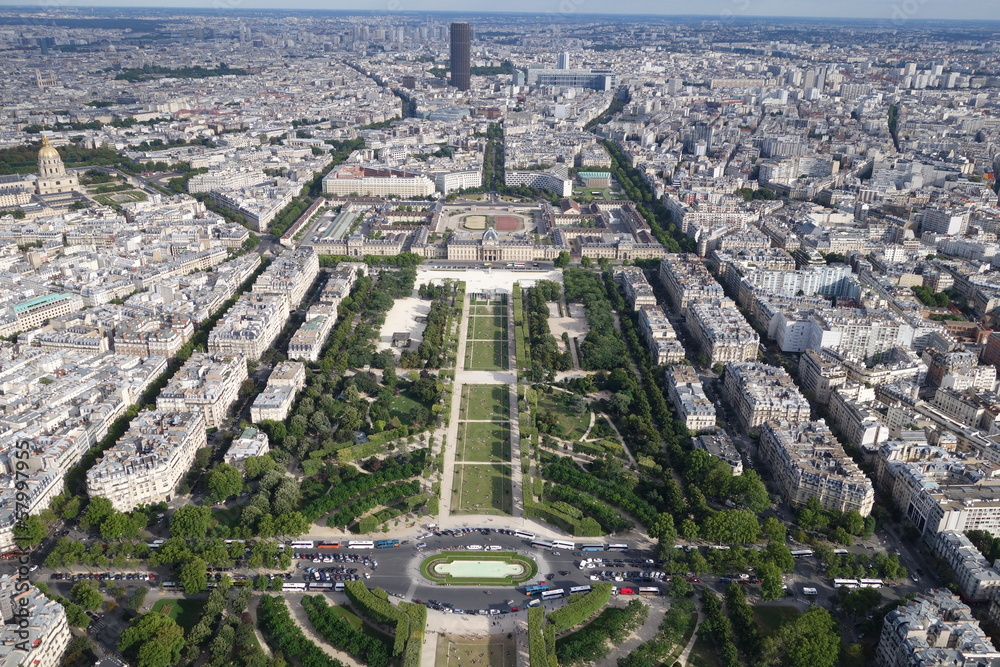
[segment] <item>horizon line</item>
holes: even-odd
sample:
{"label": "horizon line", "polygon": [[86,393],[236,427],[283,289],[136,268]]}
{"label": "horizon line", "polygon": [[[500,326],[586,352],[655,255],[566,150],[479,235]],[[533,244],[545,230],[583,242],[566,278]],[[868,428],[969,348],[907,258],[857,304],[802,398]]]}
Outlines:
{"label": "horizon line", "polygon": [[[192,4],[179,6],[118,4],[112,0],[106,4],[79,4],[72,2],[62,4],[58,7],[7,2],[0,0],[0,10],[27,9],[38,11],[57,12],[62,9],[91,10],[115,9],[126,10],[163,10],[180,13],[184,10],[194,10],[198,13],[229,13],[233,14],[253,12],[318,13],[337,13],[349,15],[373,15],[386,16],[416,14],[451,14],[463,16],[487,16],[502,15],[506,16],[599,17],[643,17],[701,19],[726,23],[751,20],[778,19],[808,21],[822,21],[869,22],[880,25],[890,21],[890,17],[864,17],[810,16],[775,14],[696,14],[635,12],[607,13],[574,11],[568,15],[558,11],[541,12],[519,11],[419,9],[398,10],[372,9],[296,8],[272,6],[266,7],[242,7],[208,8]],[[926,18],[908,18],[903,24],[893,25],[893,29],[902,29],[907,24],[920,24],[936,22],[951,23],[1000,24],[1000,19],[930,17]]]}

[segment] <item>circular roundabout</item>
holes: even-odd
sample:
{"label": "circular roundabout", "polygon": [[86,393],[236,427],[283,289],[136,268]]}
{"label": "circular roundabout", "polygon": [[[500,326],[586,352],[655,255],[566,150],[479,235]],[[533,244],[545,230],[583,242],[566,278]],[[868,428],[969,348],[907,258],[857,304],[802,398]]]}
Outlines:
{"label": "circular roundabout", "polygon": [[537,563],[532,559],[514,552],[490,552],[446,551],[426,558],[421,562],[420,571],[423,577],[438,584],[453,585],[473,585],[514,586],[531,579],[537,575]]}

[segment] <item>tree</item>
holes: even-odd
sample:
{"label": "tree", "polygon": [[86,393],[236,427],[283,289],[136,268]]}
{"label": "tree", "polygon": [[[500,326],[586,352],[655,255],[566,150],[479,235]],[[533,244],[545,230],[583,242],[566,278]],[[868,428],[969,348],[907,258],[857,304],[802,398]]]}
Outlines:
{"label": "tree", "polygon": [[764,519],[762,523],[762,532],[764,536],[769,542],[777,544],[785,544],[786,538],[786,529],[783,523],[774,517],[770,516]]}
{"label": "tree", "polygon": [[209,508],[201,506],[186,505],[177,509],[171,517],[170,526],[171,536],[189,539],[201,539],[205,537],[211,520],[211,512]]}
{"label": "tree", "polygon": [[617,415],[623,415],[627,413],[633,399],[631,395],[628,392],[620,391],[614,393],[609,400],[609,408]]}
{"label": "tree", "polygon": [[15,542],[22,548],[31,548],[38,545],[44,538],[47,533],[47,527],[40,517],[33,515],[27,515],[20,520],[15,524],[13,529]]}
{"label": "tree", "polygon": [[714,542],[729,544],[756,542],[760,535],[760,526],[755,514],[747,510],[725,510],[709,515],[703,523],[702,532],[704,539]]}
{"label": "tree", "polygon": [[883,601],[882,593],[878,589],[868,588],[863,588],[855,590],[850,590],[840,589],[841,593],[841,604],[845,611],[856,617],[862,615],[866,615],[881,605]]}
{"label": "tree", "polygon": [[118,649],[124,653],[138,654],[142,646],[148,643],[164,640],[167,648],[172,647],[175,628],[179,641],[176,648],[177,656],[173,661],[165,664],[174,664],[180,661],[179,651],[183,644],[183,631],[170,616],[155,611],[139,616],[131,626],[122,632],[118,642]]}
{"label": "tree", "polygon": [[132,535],[134,525],[130,517],[122,512],[113,511],[100,523],[100,530],[101,536],[105,539],[123,539]]}
{"label": "tree", "polygon": [[676,541],[677,535],[672,515],[668,513],[660,513],[656,519],[649,527],[649,536],[659,540],[661,545],[672,545]]}
{"label": "tree", "polygon": [[195,557],[183,565],[180,570],[178,576],[179,581],[183,587],[186,594],[195,594],[207,589],[207,564],[201,557]]}
{"label": "tree", "polygon": [[561,269],[566,267],[569,265],[571,258],[569,252],[565,251],[561,251],[553,262],[555,267]]}
{"label": "tree", "polygon": [[765,548],[762,553],[762,559],[775,564],[781,572],[789,573],[793,572],[795,567],[795,560],[788,546],[782,543],[778,543],[771,541]]}
{"label": "tree", "polygon": [[766,601],[774,600],[782,597],[784,590],[782,583],[781,574],[778,566],[773,563],[765,561],[760,564],[757,569],[757,573],[761,580],[761,591],[762,599]]}
{"label": "tree", "polygon": [[769,665],[780,665],[784,667],[833,667],[838,664],[840,648],[840,639],[839,626],[826,609],[816,606],[810,608],[798,618],[779,627],[773,635],[766,639],[764,652],[766,661]]}
{"label": "tree", "polygon": [[217,501],[222,501],[239,494],[243,488],[243,476],[238,469],[226,463],[223,463],[209,471],[206,477],[206,487],[212,500]]}
{"label": "tree", "polygon": [[71,598],[86,610],[93,611],[99,609],[103,601],[103,597],[100,592],[89,583],[81,581],[75,584],[71,590]]}
{"label": "tree", "polygon": [[670,596],[676,598],[689,597],[694,594],[694,586],[686,579],[683,576],[675,575],[670,580],[669,592]]}
{"label": "tree", "polygon": [[110,500],[99,496],[95,498],[91,498],[89,503],[87,503],[87,510],[80,519],[81,523],[92,526],[99,526],[115,509],[111,504]]}

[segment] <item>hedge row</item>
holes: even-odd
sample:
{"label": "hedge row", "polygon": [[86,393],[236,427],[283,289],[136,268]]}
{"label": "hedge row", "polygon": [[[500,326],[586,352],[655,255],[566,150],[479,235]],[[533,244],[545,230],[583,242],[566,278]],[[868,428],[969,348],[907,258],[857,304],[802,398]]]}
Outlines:
{"label": "hedge row", "polygon": [[389,482],[410,478],[420,474],[424,467],[428,450],[424,448],[413,451],[410,463],[401,463],[393,459],[384,462],[384,466],[376,472],[361,476],[347,483],[339,483],[330,487],[325,494],[311,501],[303,508],[302,513],[307,520],[314,522],[321,516],[337,507],[341,507],[350,499],[360,495]]}
{"label": "hedge row", "polygon": [[362,630],[356,629],[342,616],[329,606],[324,595],[304,596],[302,603],[310,622],[320,636],[330,644],[357,658],[370,667],[387,667],[390,657],[388,644],[369,635]]}
{"label": "hedge row", "polygon": [[524,516],[530,518],[538,518],[550,523],[575,536],[588,537],[596,537],[604,535],[604,531],[597,521],[589,517],[580,518],[569,515],[550,503],[544,501],[540,503],[524,498]]}
{"label": "hedge row", "polygon": [[560,633],[578,625],[598,613],[610,600],[612,587],[611,583],[598,583],[593,586],[593,590],[570,600],[569,603],[550,613],[547,618],[555,628],[555,632]]}
{"label": "hedge row", "polygon": [[427,608],[421,604],[402,602],[399,607],[408,615],[410,629],[403,660],[403,667],[420,667],[427,619]]}
{"label": "hedge row", "polygon": [[592,442],[574,441],[572,449],[576,453],[581,453],[593,456],[602,456],[605,454],[611,454],[617,457],[624,455],[624,450],[621,444],[612,440],[602,440]]}
{"label": "hedge row", "polygon": [[616,484],[596,478],[578,468],[570,457],[561,457],[543,467],[542,474],[544,478],[594,495],[633,514],[648,528],[658,516],[658,510],[651,504],[633,491]]}
{"label": "hedge row", "polygon": [[393,657],[403,653],[409,634],[410,627],[409,616],[403,611],[389,603],[387,594],[380,587],[370,591],[362,581],[350,581],[345,583],[345,592],[360,613],[376,623],[383,625],[395,625],[394,643],[392,651]]}
{"label": "hedge row", "polygon": [[575,507],[585,515],[591,517],[599,522],[605,533],[616,533],[631,529],[633,524],[621,516],[620,512],[616,511],[608,505],[599,501],[591,495],[577,490],[571,487],[548,482],[544,489],[544,494],[547,499],[553,501],[561,501]]}
{"label": "hedge row", "polygon": [[548,654],[542,629],[545,616],[544,609],[540,606],[528,608],[528,633],[529,667],[549,667]]}
{"label": "hedge row", "polygon": [[304,666],[315,667],[344,667],[341,662],[326,655],[324,651],[306,637],[292,619],[284,599],[265,595],[261,598],[257,613],[258,626],[271,645],[287,656],[295,656],[298,663]]}
{"label": "hedge row", "polygon": [[383,443],[372,441],[370,438],[369,442],[341,448],[336,450],[336,457],[339,464],[349,463],[369,458],[382,453],[385,448]]}
{"label": "hedge row", "polygon": [[355,500],[338,511],[327,520],[327,525],[331,527],[339,527],[343,528],[355,521],[357,517],[364,514],[373,508],[385,505],[392,501],[419,493],[421,487],[419,479],[406,482],[399,482],[377,488],[370,493]]}

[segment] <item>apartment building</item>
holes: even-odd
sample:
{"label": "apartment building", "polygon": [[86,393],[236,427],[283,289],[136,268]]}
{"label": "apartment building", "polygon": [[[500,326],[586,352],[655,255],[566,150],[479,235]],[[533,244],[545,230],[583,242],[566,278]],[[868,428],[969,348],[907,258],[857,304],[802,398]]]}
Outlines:
{"label": "apartment building", "polygon": [[692,337],[702,351],[708,358],[709,365],[720,363],[748,361],[756,359],[760,342],[759,336],[736,307],[733,301],[725,299],[699,300],[689,304],[687,324]]}
{"label": "apartment building", "polygon": [[724,430],[713,434],[702,435],[692,439],[692,445],[694,449],[706,451],[711,456],[725,462],[730,466],[733,476],[741,475],[743,471],[742,458],[731,437]]}
{"label": "apartment building", "polygon": [[867,407],[875,402],[876,393],[874,388],[859,383],[849,382],[832,391],[828,405],[831,423],[835,426],[846,442],[860,448],[877,448],[878,444],[889,439],[889,427],[883,422],[881,413]]}
{"label": "apartment building", "polygon": [[646,279],[642,270],[637,267],[623,267],[615,271],[615,277],[617,281],[623,288],[626,299],[632,309],[636,311],[645,306],[657,306],[657,301],[651,286]]}
{"label": "apartment building", "polygon": [[871,481],[845,452],[824,421],[769,421],[761,427],[759,453],[788,503],[802,505],[815,497],[825,509],[844,512],[855,510],[864,516],[870,515],[874,500],[874,490]]}
{"label": "apartment building", "polygon": [[291,309],[297,307],[313,284],[319,272],[319,263],[318,256],[311,246],[291,250],[286,250],[273,261],[254,283],[253,292],[257,294],[273,294],[285,296]]}
{"label": "apartment building", "polygon": [[269,377],[268,382],[263,392],[258,395],[251,406],[251,418],[254,423],[258,423],[263,420],[284,421],[293,406],[296,395],[305,385],[305,368],[303,363],[287,361],[277,364]]}
{"label": "apartment building", "polygon": [[224,456],[224,462],[236,466],[241,466],[248,458],[262,456],[270,451],[268,438],[266,434],[252,427],[247,427],[241,433],[239,437],[235,438]]}
{"label": "apartment building", "polygon": [[257,294],[252,292],[242,296],[216,325],[209,334],[208,345],[209,353],[230,356],[242,355],[251,360],[259,360],[264,351],[271,347],[289,317],[289,304],[286,297],[272,294]]}
{"label": "apartment building", "polygon": [[936,556],[946,563],[953,573],[955,581],[964,600],[981,602],[993,599],[1000,591],[1000,572],[995,565],[991,565],[964,533],[950,530],[938,533],[932,543],[932,547]]}
{"label": "apartment building", "polygon": [[714,279],[698,256],[693,254],[667,254],[661,261],[659,269],[659,278],[669,297],[675,311],[686,316],[690,302],[701,299],[712,300],[721,299],[725,296],[722,286]]}
{"label": "apartment building", "polygon": [[847,359],[856,360],[865,360],[888,351],[897,346],[909,347],[913,341],[914,329],[906,321],[887,311],[869,311],[846,314],[833,311],[816,311],[809,318],[810,327],[806,347],[812,349],[827,347],[837,350]]}
{"label": "apartment building", "polygon": [[912,667],[917,664],[923,667],[1000,667],[1000,655],[973,615],[970,608],[947,589],[929,589],[886,614],[876,654],[878,664],[883,667]]}
{"label": "apartment building", "polygon": [[639,315],[638,319],[640,332],[646,344],[655,363],[660,365],[681,363],[684,359],[686,354],[683,346],[676,336],[676,332],[662,309],[656,305],[642,306],[638,309]]}
{"label": "apartment building", "polygon": [[761,292],[783,296],[811,296],[817,294],[827,296],[854,298],[858,296],[860,289],[858,282],[853,276],[851,268],[845,265],[823,265],[788,271],[754,267],[746,269],[737,287],[738,301],[742,306],[747,307],[754,297],[754,292]]}
{"label": "apartment building", "polygon": [[684,365],[676,365],[667,369],[665,374],[667,387],[667,393],[677,412],[680,419],[684,422],[687,429],[692,432],[697,433],[716,430],[716,414],[714,404],[706,396],[701,380],[693,367]]}
{"label": "apartment building", "polygon": [[978,529],[1000,535],[1000,465],[992,461],[965,455],[959,456],[942,447],[928,444],[887,441],[875,453],[876,476],[881,490],[888,494],[928,542],[932,542],[936,534],[946,530],[964,531]]}
{"label": "apartment building", "polygon": [[294,359],[302,359],[313,362],[319,359],[323,347],[330,333],[336,324],[338,315],[337,308],[329,305],[319,304],[310,307],[306,314],[305,321],[291,337],[288,347],[288,356]]}
{"label": "apartment building", "polygon": [[847,378],[847,372],[838,357],[829,351],[824,349],[817,350],[809,349],[802,353],[799,360],[799,373],[798,378],[803,390],[811,392],[818,404],[828,404],[832,391],[846,382]]}
{"label": "apartment building", "polygon": [[176,487],[187,473],[199,448],[206,446],[206,424],[202,411],[171,412],[144,410],[134,419],[125,435],[87,472],[88,495],[106,497],[117,511],[127,512],[139,506],[172,500]]}
{"label": "apartment building", "polygon": [[723,386],[723,392],[727,401],[736,410],[741,428],[755,434],[766,421],[786,421],[792,423],[810,420],[810,407],[808,401],[800,394],[791,378],[784,369],[757,362],[731,362],[726,365]]}
{"label": "apartment building", "polygon": [[13,576],[5,574],[0,576],[0,613],[4,622],[0,630],[0,665],[42,667],[59,667],[62,663],[62,657],[72,638],[64,606],[40,593],[36,587]]}
{"label": "apartment building", "polygon": [[201,411],[205,419],[206,428],[219,428],[223,424],[232,405],[237,401],[242,383],[249,378],[246,359],[241,356],[227,357],[195,352],[173,376],[157,398],[157,409],[163,411]]}

